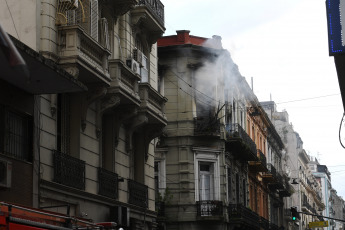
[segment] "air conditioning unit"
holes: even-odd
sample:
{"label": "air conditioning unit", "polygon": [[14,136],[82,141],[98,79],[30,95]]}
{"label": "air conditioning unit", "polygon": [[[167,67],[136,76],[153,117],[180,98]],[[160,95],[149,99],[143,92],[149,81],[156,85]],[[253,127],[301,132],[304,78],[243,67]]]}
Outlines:
{"label": "air conditioning unit", "polygon": [[133,56],[134,60],[136,60],[140,65],[142,62],[142,53],[139,49],[135,48],[133,51]]}
{"label": "air conditioning unit", "polygon": [[12,163],[9,161],[2,159],[0,159],[0,187],[10,188],[11,186],[12,168]]}
{"label": "air conditioning unit", "polygon": [[133,59],[128,59],[126,62],[127,66],[136,74],[140,75],[140,66],[138,62]]}
{"label": "air conditioning unit", "polygon": [[64,4],[67,10],[74,10],[78,8],[78,0],[60,0],[60,3]]}
{"label": "air conditioning unit", "polygon": [[130,213],[130,209],[126,207],[120,206],[114,206],[110,208],[110,219],[109,221],[118,223],[117,224],[117,226],[124,227],[129,227],[130,225],[130,219],[129,221]]}

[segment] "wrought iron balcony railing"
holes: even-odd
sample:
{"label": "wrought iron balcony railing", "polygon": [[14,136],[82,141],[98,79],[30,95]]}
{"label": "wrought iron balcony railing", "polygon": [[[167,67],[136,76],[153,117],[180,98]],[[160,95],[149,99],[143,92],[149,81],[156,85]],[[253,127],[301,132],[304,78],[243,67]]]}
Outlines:
{"label": "wrought iron balcony railing", "polygon": [[258,156],[259,160],[264,167],[267,168],[267,162],[266,157],[262,151],[258,149],[257,152],[258,152]]}
{"label": "wrought iron balcony railing", "polygon": [[194,119],[195,128],[194,130],[194,134],[198,136],[219,136],[220,134],[220,122],[218,118],[214,116],[201,116],[203,117],[198,117]]}
{"label": "wrought iron balcony railing", "polygon": [[223,205],[222,201],[212,200],[206,200],[202,201],[198,201],[196,202],[197,208],[197,216],[222,216],[223,214]]}
{"label": "wrought iron balcony railing", "polygon": [[226,127],[226,139],[229,145],[230,144],[236,144],[237,148],[241,148],[238,150],[242,150],[243,151],[238,151],[239,153],[239,157],[241,157],[249,161],[253,161],[257,160],[257,150],[256,145],[254,142],[245,131],[239,124],[235,123],[236,124],[228,124]]}
{"label": "wrought iron balcony railing", "polygon": [[148,206],[148,187],[145,185],[138,182],[132,180],[128,180],[128,186],[129,198],[128,203],[139,206],[140,207],[147,208]]}
{"label": "wrought iron balcony railing", "polygon": [[259,225],[259,219],[260,221],[259,215],[248,208],[245,207],[241,204],[230,204],[228,208],[229,219],[230,223],[245,223],[243,224],[248,225],[252,228],[248,228],[251,229],[257,229]]}
{"label": "wrought iron balcony railing", "polygon": [[160,24],[164,26],[164,5],[160,2],[162,1],[156,0],[139,0],[139,4],[138,2],[137,6],[146,6],[147,8],[150,12]]}
{"label": "wrought iron balcony railing", "polygon": [[85,162],[81,160],[60,152],[59,151],[55,151],[53,152],[54,162],[54,182],[82,190],[86,189],[85,188]]}
{"label": "wrought iron balcony railing", "polygon": [[98,174],[99,190],[99,194],[110,198],[115,199],[118,197],[118,175],[103,168],[98,168]]}
{"label": "wrought iron balcony railing", "polygon": [[293,189],[288,180],[286,180],[282,183],[284,184],[284,188],[279,191],[279,195],[283,197],[287,197],[291,196],[292,192],[293,194]]}
{"label": "wrought iron balcony railing", "polygon": [[267,163],[268,173],[266,174],[270,174],[274,177],[276,177],[277,173],[276,169],[270,162],[268,165]]}
{"label": "wrought iron balcony railing", "polygon": [[267,172],[267,165],[266,158],[262,151],[258,149],[257,152],[257,161],[250,161],[249,164],[249,168],[251,171],[258,172]]}

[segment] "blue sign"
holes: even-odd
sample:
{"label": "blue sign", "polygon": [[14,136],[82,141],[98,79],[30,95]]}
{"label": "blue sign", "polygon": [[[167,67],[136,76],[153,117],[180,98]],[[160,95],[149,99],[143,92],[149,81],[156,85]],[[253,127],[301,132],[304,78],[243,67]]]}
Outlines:
{"label": "blue sign", "polygon": [[[332,56],[339,54],[345,54],[345,38],[344,40],[345,32],[345,0],[326,0],[327,15],[328,29],[329,51],[329,55]],[[342,23],[342,19],[343,21],[343,26]],[[344,30],[344,33],[341,32]]]}

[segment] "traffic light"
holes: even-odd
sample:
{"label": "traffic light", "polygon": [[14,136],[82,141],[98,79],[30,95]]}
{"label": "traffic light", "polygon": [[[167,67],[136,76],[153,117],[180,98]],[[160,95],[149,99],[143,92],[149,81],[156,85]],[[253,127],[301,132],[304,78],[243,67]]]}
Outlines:
{"label": "traffic light", "polygon": [[297,220],[295,219],[300,219],[300,217],[296,207],[291,207],[290,212],[291,210],[291,216],[293,221]]}

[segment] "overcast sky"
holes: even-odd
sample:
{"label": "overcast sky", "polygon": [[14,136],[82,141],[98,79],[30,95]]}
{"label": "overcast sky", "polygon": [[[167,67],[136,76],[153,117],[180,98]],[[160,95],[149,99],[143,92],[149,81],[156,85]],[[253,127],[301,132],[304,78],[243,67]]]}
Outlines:
{"label": "overcast sky", "polygon": [[287,110],[295,131],[299,133],[304,143],[304,148],[310,156],[315,156],[321,164],[327,165],[332,177],[332,185],[345,199],[345,150],[340,146],[338,134],[340,122],[343,114],[342,102],[333,57],[328,56],[328,42],[325,0],[162,0],[165,7],[165,21],[166,31],[165,35],[175,35],[177,30],[190,30],[192,35],[210,38],[214,35],[222,36],[223,47],[229,50],[234,61],[239,67],[241,74],[246,77],[249,84],[253,78],[254,92],[260,101],[268,101],[271,97],[277,104],[278,111]]}

